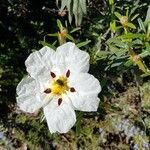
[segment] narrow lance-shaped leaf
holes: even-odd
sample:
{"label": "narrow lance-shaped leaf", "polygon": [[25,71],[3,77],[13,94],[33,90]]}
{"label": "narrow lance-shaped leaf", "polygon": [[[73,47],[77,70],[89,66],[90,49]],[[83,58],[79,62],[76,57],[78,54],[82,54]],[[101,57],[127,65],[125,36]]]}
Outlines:
{"label": "narrow lance-shaped leaf", "polygon": [[130,33],[129,33],[125,35],[118,36],[118,38],[129,39],[135,39],[141,37],[139,38],[143,38],[147,35],[145,34],[136,33],[138,34]]}
{"label": "narrow lance-shaped leaf", "polygon": [[114,32],[116,31],[116,21],[114,19],[114,21],[110,23],[111,30]]}
{"label": "narrow lance-shaped leaf", "polygon": [[109,0],[109,5],[113,5],[114,4],[114,0]]}
{"label": "narrow lance-shaped leaf", "polygon": [[149,24],[147,23],[150,22],[150,7],[149,5],[147,12],[146,18],[145,21],[145,25]]}
{"label": "narrow lance-shaped leaf", "polygon": [[57,20],[57,26],[58,26],[60,31],[62,31],[63,27],[61,22],[58,18]]}
{"label": "narrow lance-shaped leaf", "polygon": [[61,7],[60,12],[61,10],[62,12],[67,4],[68,0],[61,0]]}
{"label": "narrow lance-shaped leaf", "polygon": [[86,14],[87,13],[86,6],[86,0],[79,0],[79,4],[81,8],[83,13]]}
{"label": "narrow lance-shaped leaf", "polygon": [[81,29],[80,27],[76,27],[78,28],[74,28],[74,29],[69,32],[72,33],[73,33]]}
{"label": "narrow lance-shaped leaf", "polygon": [[145,43],[146,47],[146,50],[150,52],[150,43],[148,42]]}
{"label": "narrow lance-shaped leaf", "polygon": [[81,131],[81,120],[83,116],[83,112],[79,112],[77,115],[76,129],[76,135],[79,135]]}
{"label": "narrow lance-shaped leaf", "polygon": [[129,9],[127,8],[126,12],[126,16],[129,16]]}
{"label": "narrow lance-shaped leaf", "polygon": [[150,52],[146,50],[145,50],[140,54],[138,55],[142,58],[146,58],[144,57],[150,56]]}
{"label": "narrow lance-shaped leaf", "polygon": [[81,24],[83,16],[83,12],[80,4],[79,3],[78,9],[77,22],[77,26],[79,26]]}
{"label": "narrow lance-shaped leaf", "polygon": [[120,13],[116,12],[114,12],[115,15],[119,20],[122,16]]}
{"label": "narrow lance-shaped leaf", "polygon": [[68,12],[68,17],[70,25],[72,21],[72,19],[73,15],[72,17],[73,13],[73,1],[72,0],[68,0],[67,6]]}
{"label": "narrow lance-shaped leaf", "polygon": [[90,43],[92,41],[90,40],[86,41],[85,41],[77,44],[78,49],[79,48],[84,46]]}
{"label": "narrow lance-shaped leaf", "polygon": [[137,3],[136,1],[134,6],[130,11],[130,13],[128,17],[130,18],[132,15],[133,14],[134,14],[137,8],[139,8],[138,2],[139,4],[138,0]]}
{"label": "narrow lance-shaped leaf", "polygon": [[131,59],[127,60],[124,64],[124,66],[129,67],[133,65],[133,61]]}
{"label": "narrow lance-shaped leaf", "polygon": [[77,26],[78,18],[78,10],[79,0],[73,0],[73,13],[75,16],[75,20]]}
{"label": "narrow lance-shaped leaf", "polygon": [[58,33],[53,33],[55,34],[48,34],[46,35],[54,37],[58,36]]}
{"label": "narrow lance-shaped leaf", "polygon": [[56,0],[56,4],[58,7],[58,1],[60,0]]}
{"label": "narrow lance-shaped leaf", "polygon": [[138,18],[138,22],[141,30],[142,30],[146,33],[145,25],[144,24],[142,20],[140,19],[142,18]]}
{"label": "narrow lance-shaped leaf", "polygon": [[132,21],[138,17],[140,15],[138,14],[134,15],[131,19],[131,21]]}
{"label": "narrow lance-shaped leaf", "polygon": [[127,23],[127,26],[133,29],[136,29],[136,26],[135,25],[131,23]]}
{"label": "narrow lance-shaped leaf", "polygon": [[70,40],[74,42],[75,42],[74,38],[70,35],[68,34],[65,36]]}
{"label": "narrow lance-shaped leaf", "polygon": [[57,48],[55,46],[48,43],[44,41],[39,41],[39,44],[42,44],[43,46],[47,46],[55,50]]}

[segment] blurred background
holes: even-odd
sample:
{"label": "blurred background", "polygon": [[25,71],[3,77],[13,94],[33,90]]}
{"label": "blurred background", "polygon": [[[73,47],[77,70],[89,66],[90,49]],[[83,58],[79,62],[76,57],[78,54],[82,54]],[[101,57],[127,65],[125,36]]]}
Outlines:
{"label": "blurred background", "polygon": [[[25,150],[29,149],[34,150],[72,150],[77,149],[84,150],[133,150],[150,150],[150,83],[149,79],[150,71],[150,19],[149,0],[37,0],[0,0],[0,149],[4,150],[10,149]],[[48,130],[46,121],[41,121],[43,116],[42,111],[37,114],[26,114],[20,111],[16,105],[16,86],[27,73],[24,63],[30,53],[41,48],[45,45],[52,47],[57,47],[60,43],[57,36],[51,34],[62,32],[59,27],[59,20],[68,34],[65,38],[66,41],[72,41],[76,43],[80,49],[86,50],[91,56],[90,65],[91,63],[90,73],[99,79],[103,89],[99,96],[101,100],[98,111],[94,113],[90,113],[76,112],[77,116],[77,123],[67,134],[60,134],[58,133],[51,135]]]}

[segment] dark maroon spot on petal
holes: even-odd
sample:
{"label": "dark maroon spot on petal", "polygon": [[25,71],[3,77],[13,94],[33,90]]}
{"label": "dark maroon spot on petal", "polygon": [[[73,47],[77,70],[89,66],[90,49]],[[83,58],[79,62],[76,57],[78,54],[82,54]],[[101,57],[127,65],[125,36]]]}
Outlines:
{"label": "dark maroon spot on petal", "polygon": [[59,97],[58,102],[59,107],[62,102],[62,98],[60,98]]}
{"label": "dark maroon spot on petal", "polygon": [[57,77],[56,76],[55,73],[51,72],[52,79],[53,78]]}
{"label": "dark maroon spot on petal", "polygon": [[70,90],[72,92],[76,92],[75,88],[71,87]]}
{"label": "dark maroon spot on petal", "polygon": [[44,91],[47,95],[48,94],[51,93],[51,89],[49,88]]}
{"label": "dark maroon spot on petal", "polygon": [[69,69],[66,73],[66,74],[67,79],[70,75],[70,71]]}

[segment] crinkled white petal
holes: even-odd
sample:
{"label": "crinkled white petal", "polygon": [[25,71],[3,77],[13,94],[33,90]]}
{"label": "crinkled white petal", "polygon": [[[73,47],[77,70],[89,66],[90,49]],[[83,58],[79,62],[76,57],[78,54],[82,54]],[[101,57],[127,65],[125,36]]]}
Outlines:
{"label": "crinkled white petal", "polygon": [[88,72],[89,68],[89,61],[90,57],[88,53],[79,49],[75,44],[71,42],[68,42],[62,45],[57,48],[56,53],[57,55],[63,57],[64,59],[64,61],[66,68],[70,69],[71,72]]}
{"label": "crinkled white petal", "polygon": [[38,90],[37,91],[38,86],[36,82],[36,80],[35,80],[31,77],[27,76],[26,78],[22,79],[22,80],[18,85],[16,91],[18,96],[17,97],[17,104],[21,110],[22,110],[29,113],[33,113],[37,111],[38,109],[42,107],[43,101],[45,99],[45,95],[44,93],[42,94],[43,93],[40,94]]}
{"label": "crinkled white petal", "polygon": [[65,133],[67,132],[72,128],[76,121],[76,118],[75,113],[72,107],[66,103],[65,104],[65,100],[64,99],[60,105],[58,105],[58,99],[56,98],[52,100],[49,104],[44,107],[44,114],[45,114],[48,126],[51,133],[59,132],[60,133]]}
{"label": "crinkled white petal", "polygon": [[50,71],[46,73],[42,73],[42,72],[37,76],[39,77],[36,77],[37,82],[38,80],[39,91],[43,92],[44,91],[48,88],[51,87],[53,78],[51,77],[50,72]]}
{"label": "crinkled white petal", "polygon": [[68,92],[68,95],[72,102],[72,103],[76,110],[87,111],[97,111],[97,110],[99,103],[98,93],[101,91],[101,87],[99,82],[94,76],[87,73],[80,73],[71,76],[69,82],[69,86],[75,88],[76,92]]}
{"label": "crinkled white petal", "polygon": [[41,50],[31,53],[25,62],[25,64],[27,68],[28,73],[33,77],[36,78],[36,77],[41,75],[42,74],[48,74],[50,69],[52,68],[52,65],[51,58],[55,52],[54,50],[46,46],[41,49]]}

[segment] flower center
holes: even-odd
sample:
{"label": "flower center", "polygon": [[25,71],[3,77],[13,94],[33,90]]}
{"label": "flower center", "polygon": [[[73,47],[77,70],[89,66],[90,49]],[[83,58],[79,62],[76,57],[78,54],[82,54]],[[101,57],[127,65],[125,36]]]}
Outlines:
{"label": "flower center", "polygon": [[70,75],[70,70],[67,71],[65,76],[59,76],[59,78],[56,78],[56,77],[55,73],[52,72],[50,73],[52,78],[53,78],[52,84],[51,88],[48,88],[44,90],[44,93],[48,94],[52,94],[53,96],[57,95],[58,97],[58,106],[60,106],[62,102],[63,98],[62,100],[62,94],[66,93],[64,94],[66,94],[67,91],[74,92],[76,92],[76,89],[73,87],[69,87],[68,84],[68,79]]}
{"label": "flower center", "polygon": [[67,93],[65,92],[69,90],[69,88],[67,78],[68,77],[60,76],[59,78],[53,81],[51,91],[52,89],[52,93],[55,95],[61,95],[65,93]]}

